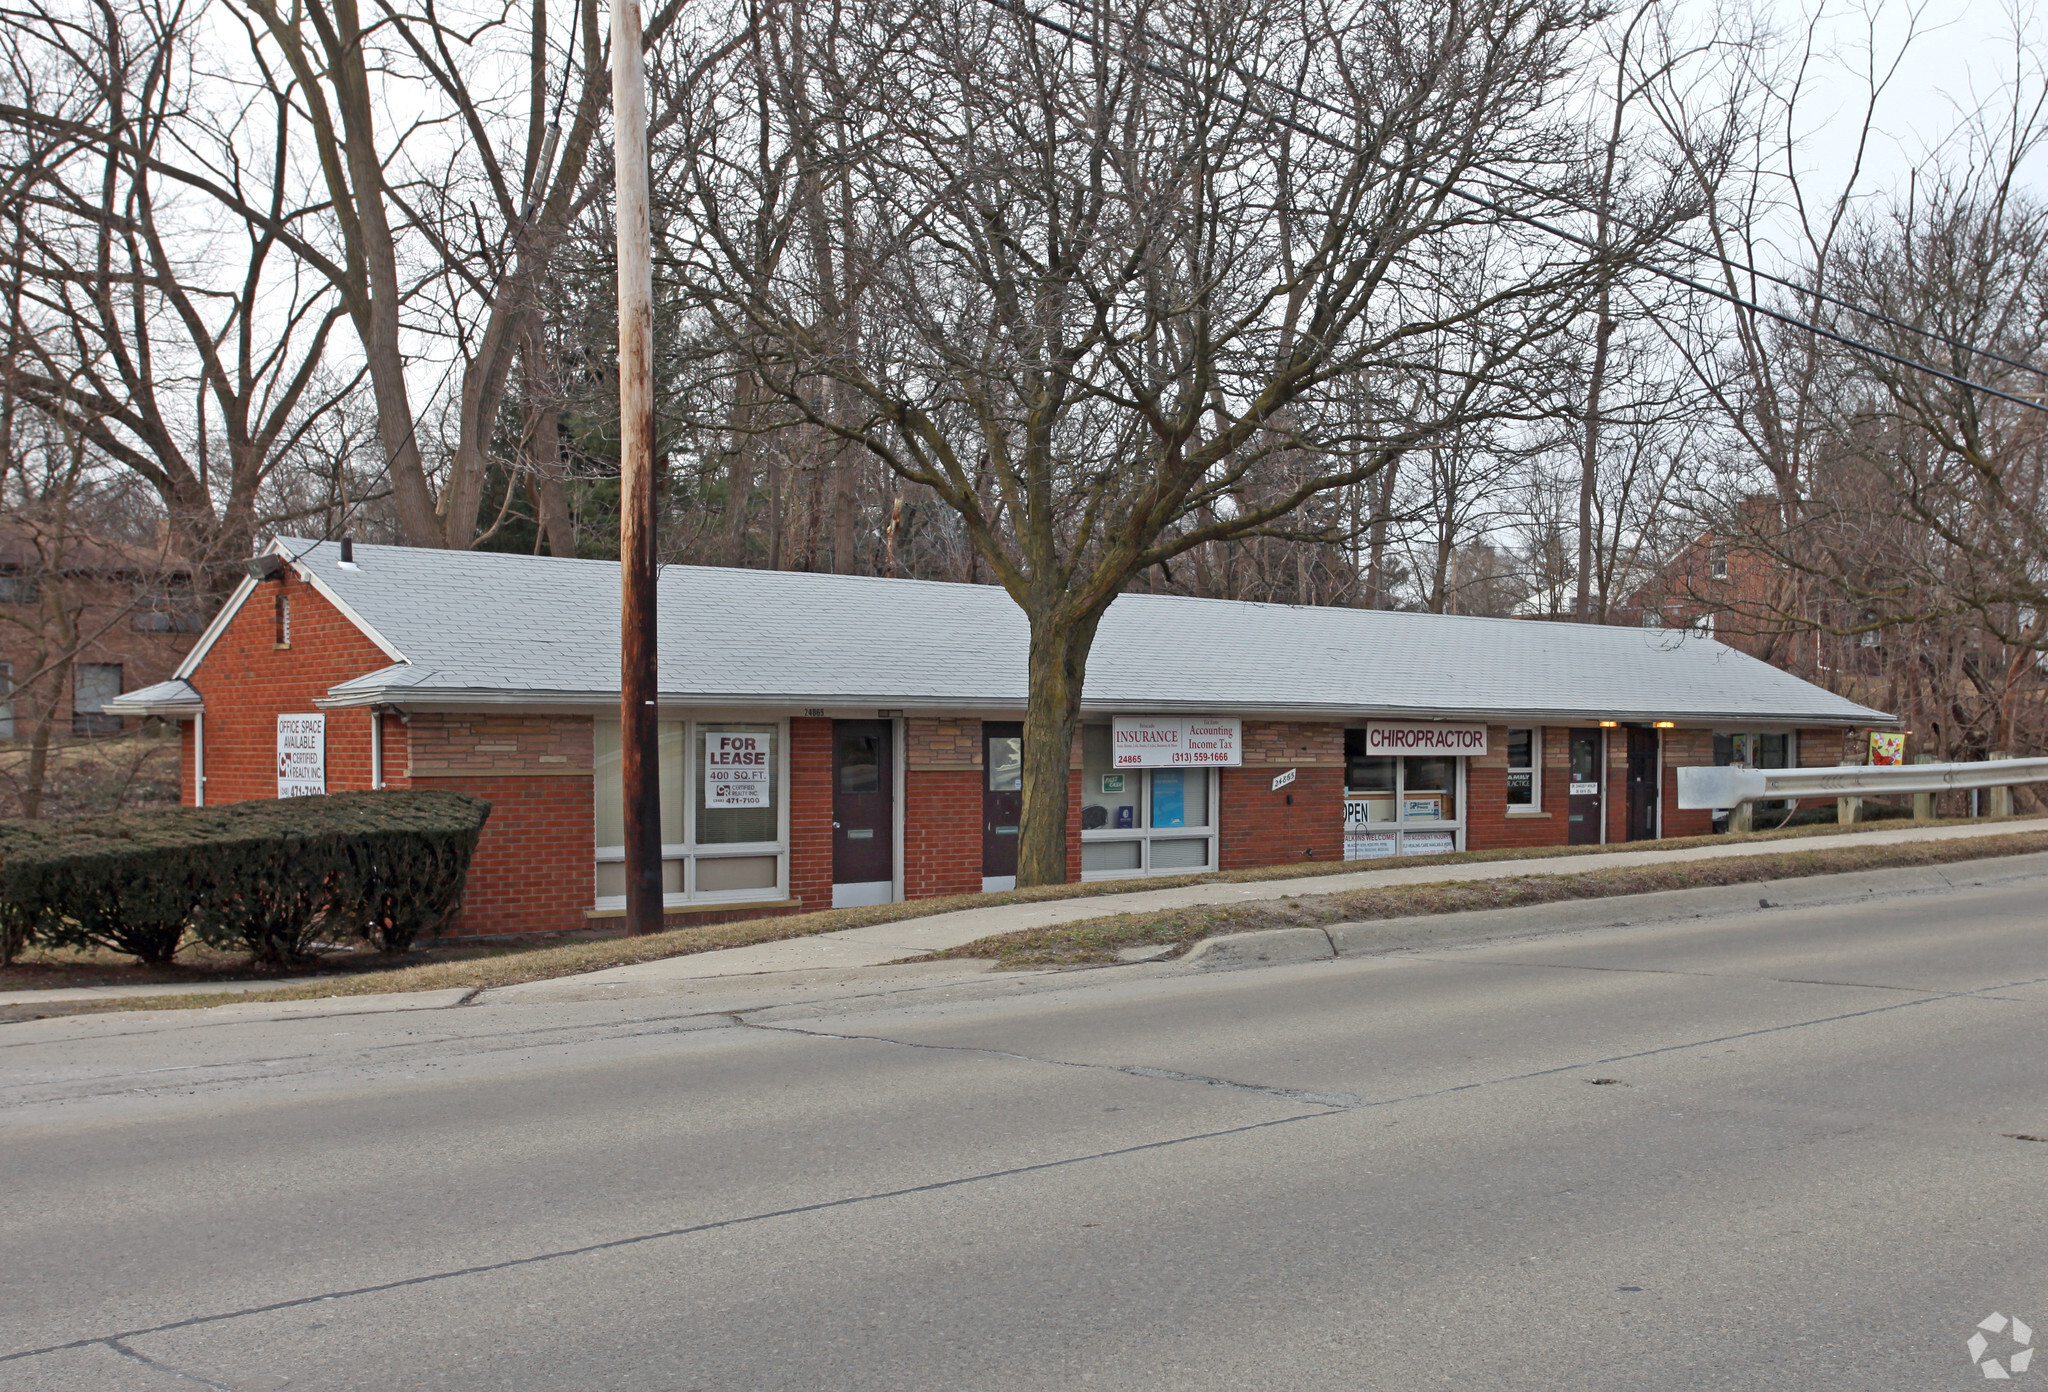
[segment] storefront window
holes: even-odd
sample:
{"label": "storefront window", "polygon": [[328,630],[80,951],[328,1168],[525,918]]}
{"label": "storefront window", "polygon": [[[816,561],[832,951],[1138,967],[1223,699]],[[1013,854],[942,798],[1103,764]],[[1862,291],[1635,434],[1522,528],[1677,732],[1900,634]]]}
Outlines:
{"label": "storefront window", "polygon": [[776,841],[779,820],[776,771],[775,726],[762,724],[699,726],[694,752],[699,774],[693,781],[696,786],[696,843],[702,845],[727,845]]}
{"label": "storefront window", "polygon": [[1446,756],[1366,756],[1366,730],[1346,730],[1345,859],[1350,860],[1448,852],[1458,849],[1462,834],[1461,807],[1462,759]]}
{"label": "storefront window", "polygon": [[1113,763],[1110,725],[1086,725],[1082,732],[1082,872],[1089,877],[1132,876],[1153,873],[1197,871],[1214,867],[1213,773],[1206,769],[1116,769]]}
{"label": "storefront window", "polygon": [[[770,897],[784,886],[782,731],[779,723],[691,722],[661,722],[658,728],[664,898],[672,908],[702,897],[713,901]],[[596,896],[602,909],[622,901],[625,891],[620,725],[600,720],[594,727],[593,809],[596,846]]]}
{"label": "storefront window", "polygon": [[1737,766],[1755,768],[1788,768],[1794,766],[1795,748],[1790,732],[1742,733],[1716,732],[1713,737],[1715,766]]}
{"label": "storefront window", "polygon": [[[1720,767],[1735,766],[1764,769],[1796,767],[1796,743],[1791,732],[1775,732],[1716,732],[1713,737],[1714,764]],[[1782,812],[1796,806],[1796,802],[1784,800],[1758,800],[1752,806],[1753,812]]]}
{"label": "storefront window", "polygon": [[1442,757],[1408,757],[1403,759],[1401,806],[1401,820],[1405,822],[1456,821],[1457,765],[1455,759]]}
{"label": "storefront window", "polygon": [[1206,770],[1160,769],[1150,771],[1151,808],[1149,825],[1154,828],[1205,827],[1208,823],[1207,793],[1208,778]]}
{"label": "storefront window", "polygon": [[1540,736],[1535,729],[1512,729],[1507,732],[1507,768],[1506,801],[1509,808],[1534,809],[1537,805],[1537,777],[1540,754]]}
{"label": "storefront window", "polygon": [[1367,756],[1364,752],[1364,730],[1351,730],[1346,733],[1346,777],[1347,799],[1363,803],[1363,820],[1370,822],[1392,822],[1397,820],[1398,761],[1395,757]]}

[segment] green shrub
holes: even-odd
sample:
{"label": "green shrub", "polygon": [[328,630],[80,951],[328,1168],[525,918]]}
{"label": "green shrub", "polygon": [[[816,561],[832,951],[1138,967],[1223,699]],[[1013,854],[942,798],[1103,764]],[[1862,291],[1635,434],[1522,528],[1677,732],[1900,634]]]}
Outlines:
{"label": "green shrub", "polygon": [[460,906],[470,860],[490,804],[453,792],[389,790],[238,803],[216,808],[126,812],[65,821],[0,823],[0,952],[33,939],[57,945],[102,945],[154,963],[169,962],[187,929],[214,945],[244,948],[257,960],[277,965],[305,958],[318,941],[363,937],[390,951],[404,951],[418,936],[439,932]]}

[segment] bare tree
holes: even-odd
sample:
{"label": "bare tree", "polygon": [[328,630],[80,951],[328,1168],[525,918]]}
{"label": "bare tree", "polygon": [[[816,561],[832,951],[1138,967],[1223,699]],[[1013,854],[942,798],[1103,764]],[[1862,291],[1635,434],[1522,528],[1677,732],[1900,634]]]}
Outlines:
{"label": "bare tree", "polygon": [[[412,544],[468,548],[484,529],[484,487],[513,368],[521,353],[538,346],[536,315],[554,252],[571,223],[588,210],[602,186],[592,180],[592,148],[608,101],[609,81],[597,0],[569,0],[566,37],[556,39],[557,5],[539,0],[479,19],[443,13],[437,0],[376,0],[367,14],[355,0],[226,0],[247,31],[251,72],[263,91],[304,113],[292,128],[292,149],[319,171],[321,226],[292,236],[293,252],[338,295],[355,332],[371,386],[401,534]],[[447,401],[446,450],[435,479],[423,441],[426,412],[414,399],[414,366],[429,345],[452,356],[459,370]],[[557,490],[536,487],[544,533],[565,536]],[[656,44],[681,5],[673,0],[647,24],[647,42]],[[395,121],[393,107],[418,115]]]}
{"label": "bare tree", "polygon": [[[1526,221],[1567,212],[1557,187],[1574,145],[1547,112],[1592,12],[1573,3],[1491,3],[1448,11],[1403,0],[1375,0],[1339,26],[1283,5],[1148,4],[1116,19],[1076,5],[1057,30],[999,6],[787,4],[758,14],[764,31],[807,25],[816,57],[810,105],[800,113],[747,54],[672,96],[681,108],[666,181],[692,238],[677,269],[724,344],[808,422],[864,448],[957,514],[977,561],[1024,609],[1031,628],[1020,884],[1064,879],[1067,769],[1088,658],[1102,614],[1133,578],[1211,543],[1251,535],[1297,535],[1296,513],[1317,497],[1367,481],[1392,461],[1505,409],[1536,351],[1584,308],[1599,256],[1545,235]],[[831,177],[863,220],[840,254],[856,270],[866,332],[850,343],[818,283],[759,251],[807,235],[816,216],[801,187]],[[1281,451],[1312,461],[1286,486],[1247,504],[1245,482]],[[1369,419],[1334,409],[1335,384],[1370,370],[1384,404]],[[821,170],[799,127],[820,112],[852,134]],[[1418,376],[1443,385],[1421,416],[1395,409]],[[1444,340],[1457,340],[1454,371],[1441,366]]]}
{"label": "bare tree", "polygon": [[[67,429],[104,461],[133,472],[157,492],[182,552],[200,563],[214,592],[232,584],[257,528],[257,497],[282,457],[354,388],[353,376],[322,371],[332,331],[344,311],[325,285],[305,280],[289,246],[312,211],[293,196],[288,135],[297,116],[288,93],[216,114],[195,86],[194,59],[202,38],[198,18],[175,0],[57,6],[30,0],[0,15],[0,56],[8,101],[0,102],[0,139],[8,143],[10,178],[0,196],[0,265],[16,290],[9,304],[20,330],[5,360],[8,390]],[[220,222],[212,215],[239,207],[251,215]]]}

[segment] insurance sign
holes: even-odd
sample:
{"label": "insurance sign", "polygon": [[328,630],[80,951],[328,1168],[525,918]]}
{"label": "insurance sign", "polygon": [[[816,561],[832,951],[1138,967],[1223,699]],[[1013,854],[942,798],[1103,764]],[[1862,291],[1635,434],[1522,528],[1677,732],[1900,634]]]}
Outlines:
{"label": "insurance sign", "polygon": [[1197,717],[1114,717],[1113,722],[1113,762],[1116,767],[1240,766],[1241,762],[1241,721],[1235,718]]}

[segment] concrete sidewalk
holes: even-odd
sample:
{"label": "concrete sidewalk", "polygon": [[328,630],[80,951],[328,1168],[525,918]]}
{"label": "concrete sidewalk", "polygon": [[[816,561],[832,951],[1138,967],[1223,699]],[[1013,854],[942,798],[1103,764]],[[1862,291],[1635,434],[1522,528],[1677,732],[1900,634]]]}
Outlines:
{"label": "concrete sidewalk", "polygon": [[568,993],[585,998],[616,990],[735,975],[873,966],[959,946],[996,934],[1111,915],[1413,884],[1480,881],[1534,874],[1565,874],[1602,869],[1792,852],[1850,845],[1864,847],[1974,838],[2048,829],[2048,817],[1968,826],[1879,830],[1834,836],[1671,849],[1643,848],[1586,855],[1371,870],[1244,883],[1221,882],[1037,903],[990,905],[898,922],[664,959],[488,991],[483,1000],[562,999]]}
{"label": "concrete sidewalk", "polygon": [[[1851,834],[1678,849],[1643,848],[1574,856],[1364,870],[1244,883],[1219,882],[1172,888],[1146,889],[1049,902],[990,905],[897,922],[671,958],[494,989],[480,997],[488,1001],[587,999],[652,990],[680,982],[765,974],[873,967],[951,948],[996,934],[1123,913],[1264,900],[1411,884],[1471,882],[1533,874],[1565,874],[1609,868],[1812,850],[1842,845],[1869,846],[1982,837],[2048,829],[2048,817],[1964,826],[1876,830]],[[0,1006],[56,1003],[126,997],[212,993],[224,996],[317,982],[323,977],[0,991]],[[373,1001],[417,1003],[409,997],[348,997],[360,1008]]]}

